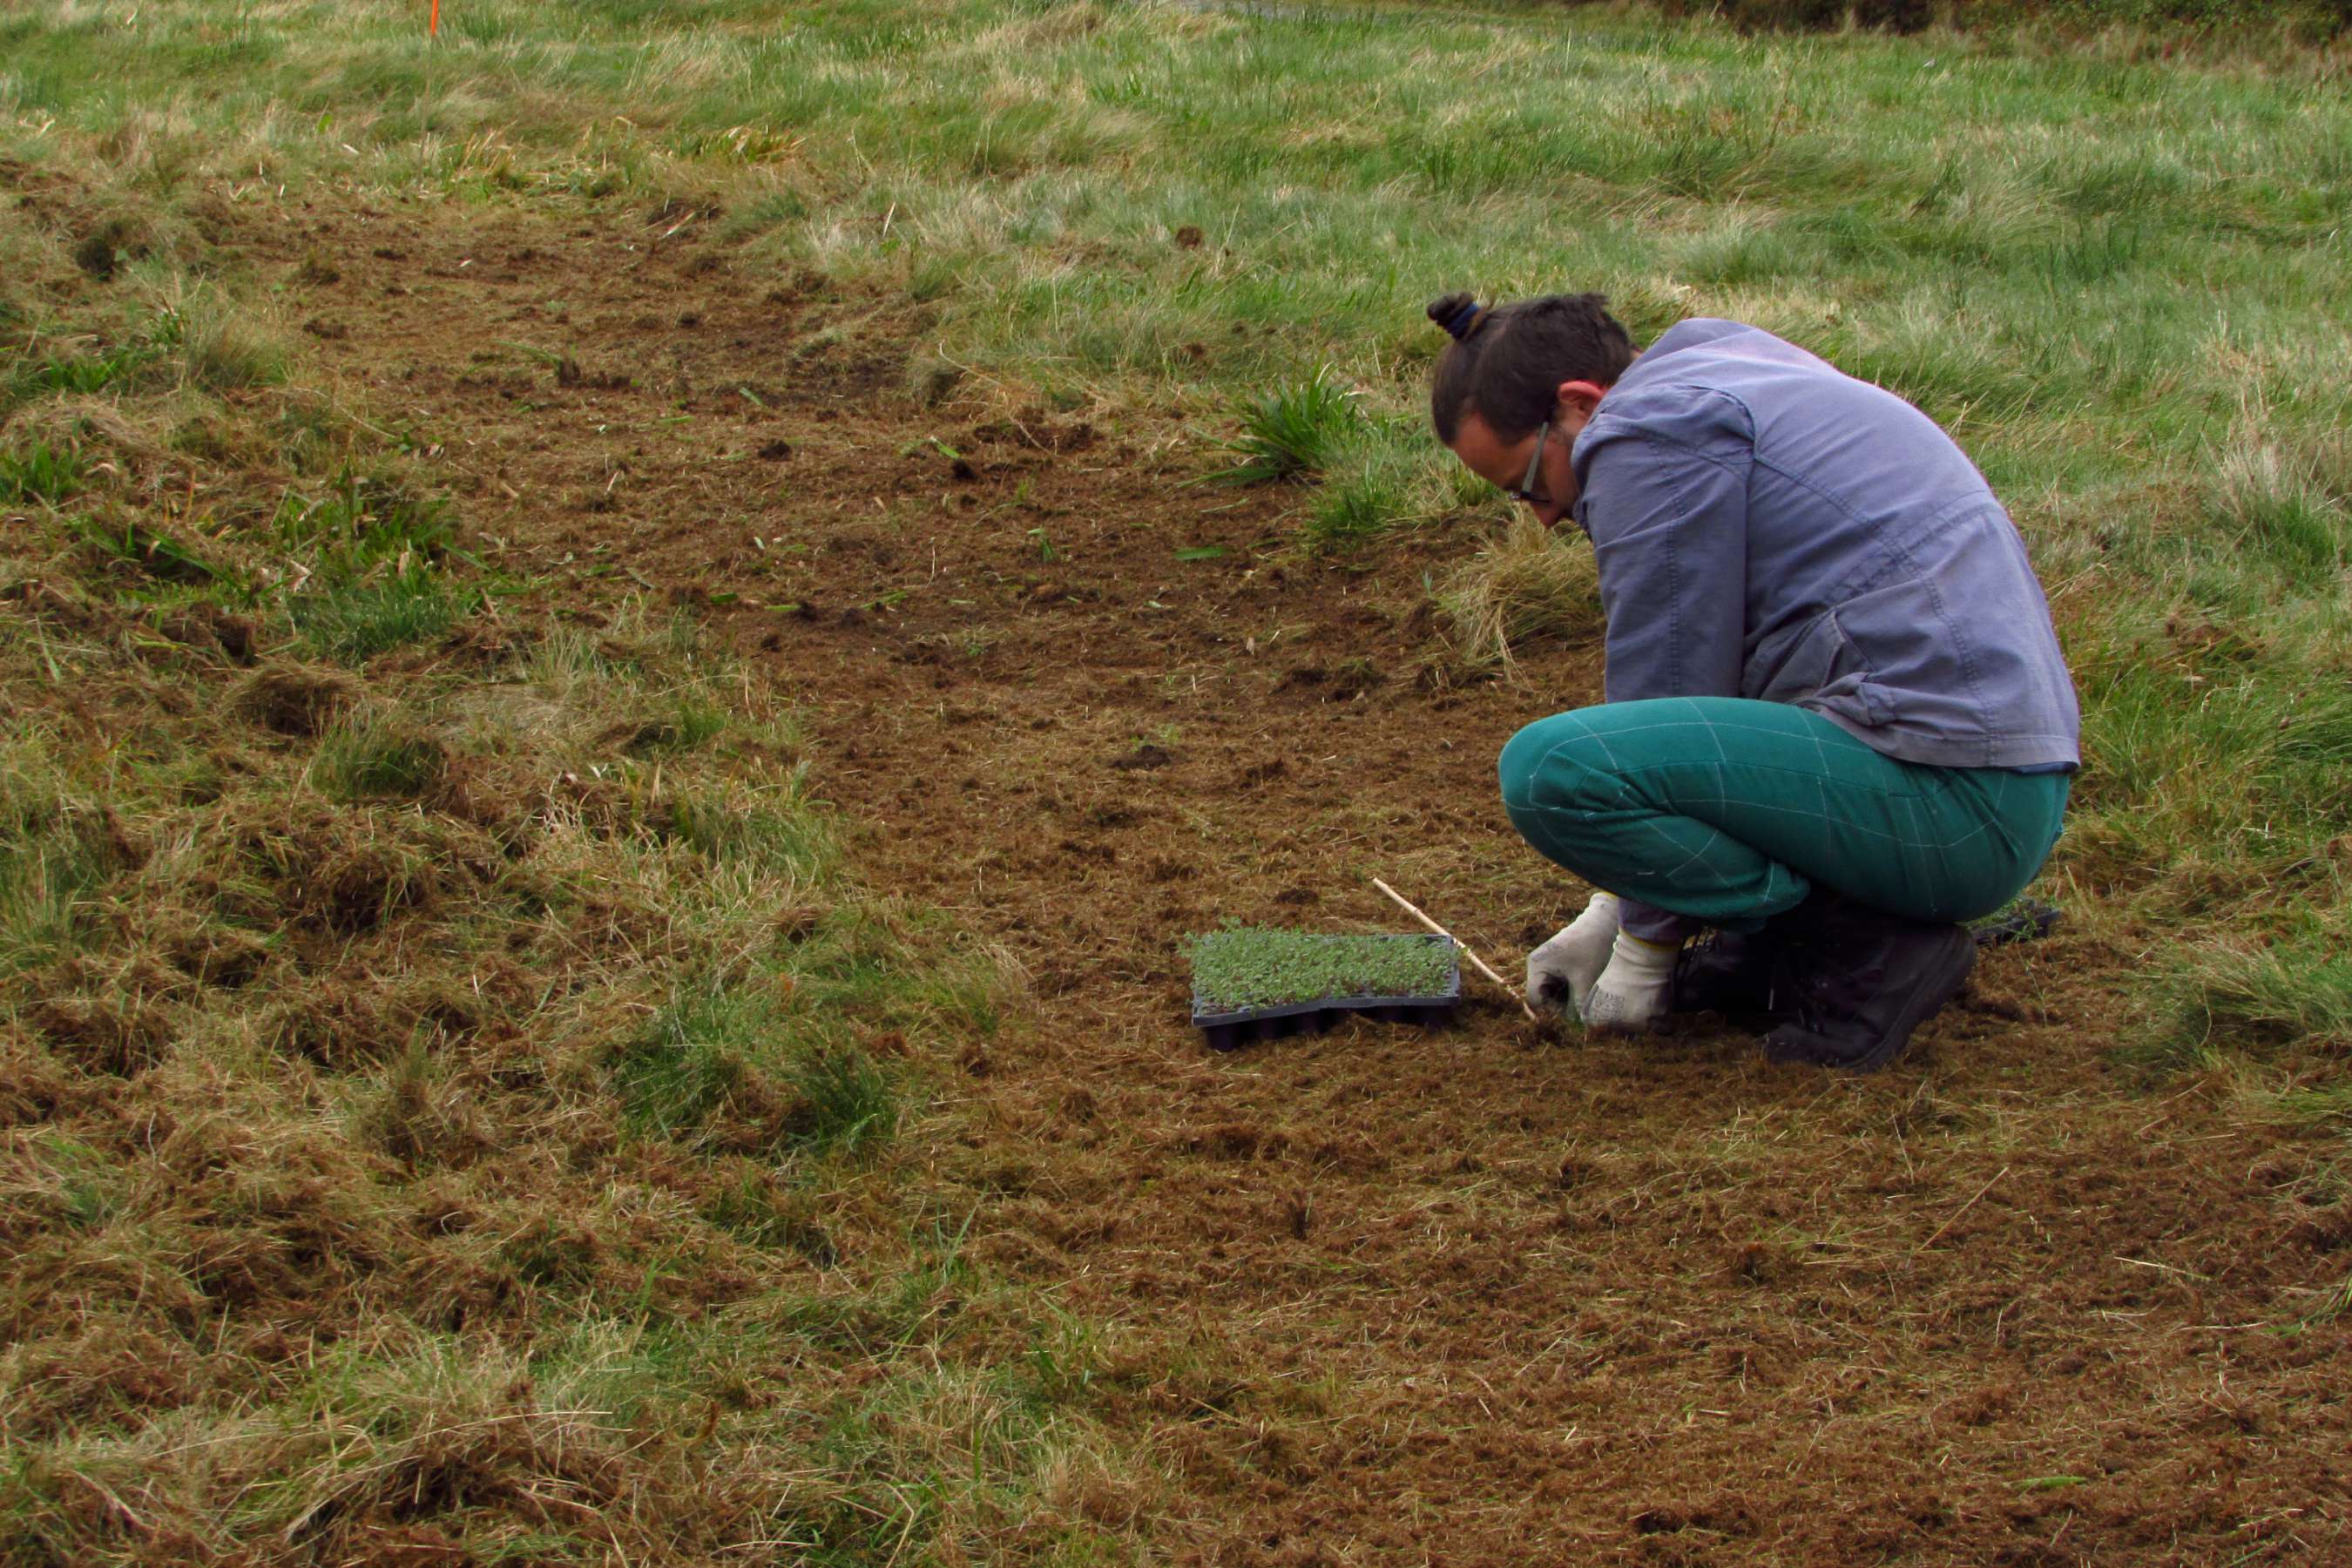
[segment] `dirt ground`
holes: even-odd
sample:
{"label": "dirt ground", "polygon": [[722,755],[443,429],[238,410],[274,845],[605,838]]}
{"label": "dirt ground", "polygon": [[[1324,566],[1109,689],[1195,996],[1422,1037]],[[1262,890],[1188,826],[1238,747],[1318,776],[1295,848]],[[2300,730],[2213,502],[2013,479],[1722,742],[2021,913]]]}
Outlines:
{"label": "dirt ground", "polygon": [[631,593],[691,604],[789,683],[806,712],[815,790],[861,824],[860,872],[1010,949],[1034,979],[1036,1017],[959,1064],[994,1199],[971,1227],[977,1252],[1112,1331],[1111,1419],[1173,1478],[1149,1527],[1169,1560],[1223,1563],[2352,1562],[2346,1327],[2303,1317],[2352,1263],[2352,1216],[2314,1178],[2334,1152],[2317,1134],[2253,1120],[2221,1083],[2192,1077],[2151,1089],[2110,1060],[2127,945],[2075,931],[1997,953],[1898,1069],[1864,1081],[1771,1066],[1728,1032],[1596,1046],[1529,1027],[1483,988],[1444,1031],[1363,1025],[1216,1058],[1188,1026],[1180,937],[1222,921],[1401,930],[1367,879],[1387,878],[1509,973],[1584,897],[1518,843],[1498,808],[1492,760],[1520,722],[1598,697],[1596,649],[1532,649],[1513,679],[1466,679],[1445,658],[1425,590],[1472,542],[1433,531],[1342,563],[1303,563],[1282,549],[1297,493],[1183,485],[1205,461],[1168,413],[1030,406],[936,361],[924,308],[758,267],[708,237],[715,215],[686,206],[564,226],[514,216],[328,205],[265,219],[250,247],[357,406],[434,441],[479,551],[586,613]]}

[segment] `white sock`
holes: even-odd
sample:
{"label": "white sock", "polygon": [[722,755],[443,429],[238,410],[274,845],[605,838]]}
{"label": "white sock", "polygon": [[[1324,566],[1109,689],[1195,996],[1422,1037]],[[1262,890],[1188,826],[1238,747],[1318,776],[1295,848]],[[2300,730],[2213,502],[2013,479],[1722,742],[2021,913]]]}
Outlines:
{"label": "white sock", "polygon": [[1585,1002],[1582,1016],[1589,1028],[1634,1031],[1646,1028],[1664,1012],[1679,946],[1648,942],[1620,931],[1612,946],[1610,960]]}

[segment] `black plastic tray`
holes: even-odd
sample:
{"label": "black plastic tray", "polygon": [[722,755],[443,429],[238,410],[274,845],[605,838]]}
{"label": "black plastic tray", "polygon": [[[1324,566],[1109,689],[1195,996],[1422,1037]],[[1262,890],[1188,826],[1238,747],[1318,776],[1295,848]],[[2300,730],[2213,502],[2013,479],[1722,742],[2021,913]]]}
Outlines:
{"label": "black plastic tray", "polygon": [[2061,922],[2062,913],[2057,905],[2042,900],[2019,900],[2013,906],[1973,922],[1968,928],[1979,947],[2036,940],[2048,935]]}
{"label": "black plastic tray", "polygon": [[1350,1013],[1385,1021],[1429,1026],[1447,1021],[1462,995],[1458,949],[1444,937],[1406,934],[1386,940],[1445,943],[1453,959],[1447,984],[1443,994],[1425,995],[1371,995],[1327,998],[1266,1007],[1232,1011],[1204,1010],[1204,1000],[1195,992],[1192,1006],[1192,1023],[1202,1032],[1208,1047],[1223,1052],[1260,1041],[1305,1033],[1323,1033]]}

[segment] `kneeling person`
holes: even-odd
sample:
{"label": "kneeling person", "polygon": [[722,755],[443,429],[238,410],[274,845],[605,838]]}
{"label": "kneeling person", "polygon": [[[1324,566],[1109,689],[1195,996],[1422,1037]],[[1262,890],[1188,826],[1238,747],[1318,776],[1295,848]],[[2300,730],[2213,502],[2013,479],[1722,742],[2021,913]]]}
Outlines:
{"label": "kneeling person", "polygon": [[1454,338],[1435,370],[1431,407],[1437,435],[1465,465],[1528,505],[1547,526],[1570,517],[1592,542],[1607,625],[1605,703],[1532,722],[1507,743],[1498,764],[1507,812],[1531,846],[1604,891],[1528,961],[1529,992],[1603,1028],[1643,1029],[1666,1010],[1716,1010],[1769,1020],[1772,1057],[1865,1069],[1885,1065],[1961,988],[1975,950],[1960,922],[1998,910],[2032,879],[2055,842],[2079,751],[2079,710],[2045,601],[2015,527],[1973,464],[1934,422],[1903,401],[1761,330],[1722,320],[1689,319],[1639,353],[1598,296],[1558,296],[1485,308],[1455,294],[1428,310]]}

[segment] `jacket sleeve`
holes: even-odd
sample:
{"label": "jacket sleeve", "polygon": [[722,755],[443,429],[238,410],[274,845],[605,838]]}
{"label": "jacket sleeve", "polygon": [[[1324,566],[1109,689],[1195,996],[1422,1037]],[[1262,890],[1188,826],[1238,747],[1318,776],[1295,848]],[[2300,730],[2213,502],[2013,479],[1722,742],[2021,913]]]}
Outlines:
{"label": "jacket sleeve", "polygon": [[1720,392],[1683,387],[1645,389],[1634,405],[1613,410],[1604,404],[1583,444],[1580,520],[1592,541],[1606,624],[1605,699],[1619,701],[1674,696],[1738,696],[1745,640],[1748,501],[1755,437],[1746,407]]}

